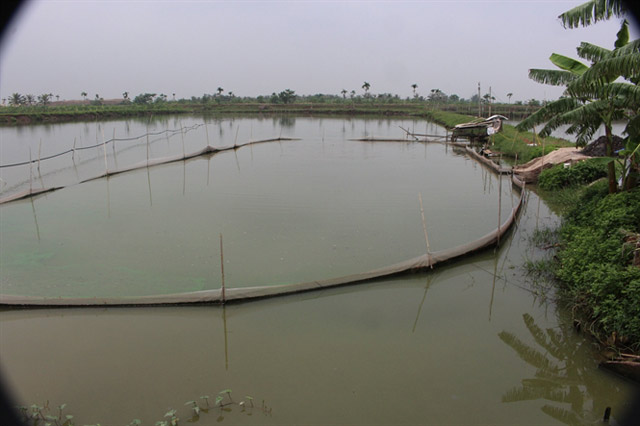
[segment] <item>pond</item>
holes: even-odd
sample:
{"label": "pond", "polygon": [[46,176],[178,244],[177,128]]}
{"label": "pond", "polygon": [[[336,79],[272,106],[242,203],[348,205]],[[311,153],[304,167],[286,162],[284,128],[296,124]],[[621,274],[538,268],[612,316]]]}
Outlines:
{"label": "pond", "polygon": [[[627,383],[598,369],[591,343],[573,330],[568,315],[553,302],[553,291],[527,277],[524,262],[547,255],[528,242],[536,230],[553,226],[557,219],[532,191],[516,226],[499,247],[432,271],[316,292],[229,306],[12,310],[0,311],[0,354],[3,375],[21,403],[56,406],[64,403],[78,424],[127,424],[135,419],[152,426],[172,408],[184,423],[269,424],[563,424],[569,419],[582,424],[600,419],[606,407],[613,407],[614,417],[625,409],[633,388]],[[144,294],[214,288],[220,284],[219,234],[223,234],[225,269],[229,286],[272,285],[353,273],[422,254],[426,251],[418,194],[422,195],[431,250],[441,250],[476,238],[496,227],[499,199],[506,215],[515,196],[510,187],[476,163],[445,146],[407,142],[369,143],[348,140],[368,136],[402,138],[399,126],[430,134],[440,130],[427,123],[392,120],[289,118],[287,122],[236,117],[148,141],[154,157],[182,151],[183,134],[187,153],[207,143],[223,146],[242,141],[287,136],[301,140],[257,145],[185,162],[154,167],[81,184],[76,182],[104,170],[104,154],[97,149],[84,171],[64,164],[40,172],[44,181],[69,186],[45,196],[1,206],[2,293],[59,295]],[[145,137],[131,145],[117,144],[115,157],[121,165],[147,155]],[[65,135],[67,142],[81,125],[67,124],[50,129],[30,128],[19,130],[32,145],[40,139],[30,132]],[[173,128],[178,118],[167,121],[112,123],[116,129],[130,125],[136,135],[156,128]],[[245,402],[202,411],[198,418],[188,403],[195,400],[204,410],[223,389],[223,402]],[[28,176],[4,174],[7,187],[19,187],[30,180]],[[184,127],[198,124],[198,119],[181,119]],[[108,165],[115,167],[112,150]]]}
{"label": "pond", "polygon": [[[42,181],[55,180],[68,187],[41,197],[2,205],[2,242],[12,249],[1,252],[3,293],[55,297],[107,297],[153,295],[220,288],[222,279],[221,260],[223,256],[226,287],[249,287],[321,280],[365,272],[424,254],[427,250],[422,218],[424,212],[430,251],[443,250],[477,239],[497,227],[499,203],[501,220],[506,218],[516,200],[507,177],[502,185],[495,176],[465,156],[441,144],[429,145],[411,142],[372,143],[349,140],[365,134],[364,126],[374,127],[376,133],[386,133],[384,123],[357,122],[358,128],[348,129],[344,120],[322,120],[323,136],[304,137],[299,140],[260,144],[193,159],[142,169],[74,185],[72,176],[56,176],[53,170]],[[320,120],[299,119],[288,130],[311,135]],[[159,141],[154,158],[171,153],[171,141]],[[129,145],[125,154],[113,155],[113,163],[130,157],[136,145]],[[94,159],[86,161],[97,168],[104,164],[98,149]],[[223,136],[214,138],[218,147],[234,143]],[[387,131],[401,135],[398,123]],[[221,257],[220,235],[224,243]],[[144,137],[138,143],[145,147]],[[225,122],[213,126],[226,127]],[[181,137],[176,145],[181,149]]]}

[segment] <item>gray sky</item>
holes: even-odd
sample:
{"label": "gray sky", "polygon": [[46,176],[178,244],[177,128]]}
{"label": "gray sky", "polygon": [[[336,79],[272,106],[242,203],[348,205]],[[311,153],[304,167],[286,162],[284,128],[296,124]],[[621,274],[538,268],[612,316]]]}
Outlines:
{"label": "gray sky", "polygon": [[[435,88],[467,99],[477,92],[477,83],[481,82],[483,95],[491,88],[496,100],[507,102],[506,93],[513,93],[512,100],[555,99],[562,93],[560,89],[535,83],[527,78],[528,68],[554,68],[547,58],[554,52],[577,58],[574,50],[582,40],[612,49],[620,23],[617,19],[578,29],[564,29],[556,16],[586,1],[537,0],[419,1],[199,1],[37,0],[26,4],[21,14],[5,32],[0,53],[0,97],[4,98],[15,92],[35,95],[53,93],[63,99],[80,99],[84,90],[90,97],[119,98],[125,90],[132,96],[146,92],[186,98],[215,92],[219,86],[240,96],[254,96],[291,89],[298,94],[339,94],[342,89],[363,93],[362,86],[365,81],[371,83],[371,93],[391,93],[406,97],[412,94],[411,84],[418,84],[418,94],[426,95]],[[631,38],[637,38],[638,30],[634,26]]]}

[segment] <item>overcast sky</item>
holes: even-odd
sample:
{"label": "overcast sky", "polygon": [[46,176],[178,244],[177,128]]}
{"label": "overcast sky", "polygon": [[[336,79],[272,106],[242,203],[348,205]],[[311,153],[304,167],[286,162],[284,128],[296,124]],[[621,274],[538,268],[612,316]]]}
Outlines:
{"label": "overcast sky", "polygon": [[[411,84],[418,84],[418,93],[425,95],[435,88],[467,99],[476,93],[480,81],[483,94],[491,90],[497,100],[507,102],[507,93],[513,93],[512,100],[555,99],[562,93],[558,88],[538,84],[528,79],[528,68],[554,68],[547,58],[554,52],[577,58],[575,49],[582,40],[611,49],[621,22],[617,19],[578,29],[564,29],[556,16],[586,1],[534,0],[416,1],[205,1],[38,0],[25,3],[20,14],[5,31],[0,49],[0,97],[6,98],[15,92],[35,95],[53,93],[63,99],[80,99],[83,91],[91,97],[120,98],[125,90],[132,96],[146,92],[186,98],[215,93],[218,86],[239,96],[266,95],[289,88],[300,94],[340,94],[342,88],[362,94],[364,81],[370,82],[372,93],[391,93],[406,97],[412,94]],[[638,38],[635,26],[631,37]]]}

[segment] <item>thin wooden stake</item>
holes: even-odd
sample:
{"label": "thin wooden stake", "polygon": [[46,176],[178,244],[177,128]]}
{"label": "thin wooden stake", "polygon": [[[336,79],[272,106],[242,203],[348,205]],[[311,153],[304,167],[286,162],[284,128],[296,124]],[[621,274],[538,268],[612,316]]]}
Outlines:
{"label": "thin wooden stake", "polygon": [[40,139],[38,153],[38,164],[37,168],[38,172],[40,172],[41,154],[42,139]]}
{"label": "thin wooden stake", "polygon": [[105,175],[109,176],[108,168],[107,157],[106,146],[106,142],[104,136],[104,128],[102,128],[103,150],[104,155],[105,171]]}
{"label": "thin wooden stake", "polygon": [[431,256],[430,247],[427,230],[425,216],[423,207],[423,203],[421,195],[421,193],[419,193],[419,197],[420,207],[422,219],[423,228],[425,236],[427,251],[427,257],[428,263],[431,269],[433,269],[433,266]]}
{"label": "thin wooden stake", "polygon": [[146,143],[146,158],[147,168],[149,164],[149,129],[147,125]]}
{"label": "thin wooden stake", "polygon": [[30,193],[32,193],[32,181],[33,177],[32,168],[33,163],[32,160],[32,156],[31,147],[29,147],[29,161],[30,169],[29,167],[30,174],[29,185],[30,183],[29,189],[30,187]]}
{"label": "thin wooden stake", "polygon": [[223,249],[223,237],[221,233],[219,234],[220,244],[220,258],[221,266],[222,288],[222,301],[223,305],[226,302],[225,287],[224,262]]}
{"label": "thin wooden stake", "polygon": [[33,197],[30,197],[30,201],[35,224],[37,237],[37,238],[39,242],[41,238],[40,236],[39,227],[37,219],[36,212],[34,204],[34,200]]}
{"label": "thin wooden stake", "polygon": [[182,122],[180,122],[181,128],[180,130],[181,134],[182,143],[183,153],[183,160],[186,156],[185,149],[184,134]]}
{"label": "thin wooden stake", "polygon": [[502,189],[501,191],[502,185],[502,174],[499,173],[499,187],[498,208],[498,228],[497,243],[498,247],[500,244],[501,224],[501,199]]}
{"label": "thin wooden stake", "polygon": [[225,370],[228,370],[229,361],[228,352],[228,336],[227,325],[226,312],[226,308],[223,304],[222,309],[223,322],[224,332],[225,356]]}

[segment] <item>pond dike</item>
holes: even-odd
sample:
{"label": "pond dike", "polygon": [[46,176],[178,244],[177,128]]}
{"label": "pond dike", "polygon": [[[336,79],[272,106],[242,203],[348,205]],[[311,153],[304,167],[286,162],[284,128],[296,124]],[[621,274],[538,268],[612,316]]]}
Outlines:
{"label": "pond dike", "polygon": [[[525,183],[512,174],[511,168],[503,168],[492,161],[481,156],[464,144],[452,144],[465,149],[469,156],[499,174],[510,174],[512,185],[520,194],[517,202],[506,219],[495,229],[476,240],[444,250],[426,253],[420,256],[380,268],[360,273],[323,280],[281,285],[217,289],[181,293],[146,296],[85,298],[21,296],[0,294],[0,306],[7,307],[25,308],[119,306],[150,306],[237,303],[349,285],[411,273],[428,271],[434,268],[474,254],[492,247],[499,246],[500,242],[513,225],[524,202]],[[149,161],[89,179],[93,180],[128,171],[160,164],[164,164],[235,149],[253,144],[295,139],[281,138],[251,142],[226,148],[214,148],[210,146],[191,154]],[[33,197],[36,192],[24,193],[21,198]]]}

